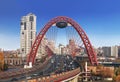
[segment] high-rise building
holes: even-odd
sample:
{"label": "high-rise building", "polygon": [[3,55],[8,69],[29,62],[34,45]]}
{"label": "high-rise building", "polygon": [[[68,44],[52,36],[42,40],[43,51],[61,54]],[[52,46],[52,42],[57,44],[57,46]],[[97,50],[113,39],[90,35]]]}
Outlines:
{"label": "high-rise building", "polygon": [[120,59],[120,46],[118,46],[118,56]]}
{"label": "high-rise building", "polygon": [[46,48],[45,50],[47,43],[48,45],[48,41],[46,37],[44,36],[42,40],[40,45],[39,46],[36,57],[36,59],[40,59],[41,57],[46,55]]}
{"label": "high-rise building", "polygon": [[20,29],[21,27],[20,32],[20,52],[22,56],[22,57],[26,57],[26,56],[29,52],[32,46],[32,44],[33,44],[36,37],[36,16],[34,14],[30,13],[28,14],[27,15],[22,17],[21,20]]}
{"label": "high-rise building", "polygon": [[49,40],[47,45],[50,49],[51,51],[55,52],[55,42],[53,40]]}
{"label": "high-rise building", "polygon": [[102,47],[103,53],[105,57],[110,57],[111,55],[111,47]]}
{"label": "high-rise building", "polygon": [[116,57],[117,59],[118,55],[118,46],[112,46],[111,49],[111,56]]}
{"label": "high-rise building", "polygon": [[58,48],[59,46],[59,49],[58,54],[61,55],[63,55],[63,49],[65,46],[61,44],[59,44]]}
{"label": "high-rise building", "polygon": [[69,52],[69,54],[73,54],[75,52],[76,46],[74,39],[70,39],[69,42],[68,46]]}
{"label": "high-rise building", "polygon": [[[36,59],[39,59],[42,58],[42,56],[45,56],[51,53],[48,53],[48,48],[49,48],[52,52],[55,53],[55,42],[53,40],[48,40],[48,38],[46,38],[46,36],[43,37],[39,46],[38,51],[37,51]],[[47,47],[49,47],[47,48]]]}

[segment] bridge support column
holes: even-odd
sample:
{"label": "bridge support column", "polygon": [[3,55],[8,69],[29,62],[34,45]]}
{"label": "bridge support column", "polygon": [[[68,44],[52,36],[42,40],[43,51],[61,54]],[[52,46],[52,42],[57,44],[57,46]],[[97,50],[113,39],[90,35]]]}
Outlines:
{"label": "bridge support column", "polygon": [[72,82],[78,82],[78,77],[77,77],[73,79]]}
{"label": "bridge support column", "polygon": [[85,62],[85,77],[86,75],[85,81],[88,81],[87,75],[88,77],[87,73],[88,69],[87,71],[88,67],[87,69],[87,62]]}
{"label": "bridge support column", "polygon": [[78,82],[78,76],[76,77],[75,78],[70,80],[69,82]]}

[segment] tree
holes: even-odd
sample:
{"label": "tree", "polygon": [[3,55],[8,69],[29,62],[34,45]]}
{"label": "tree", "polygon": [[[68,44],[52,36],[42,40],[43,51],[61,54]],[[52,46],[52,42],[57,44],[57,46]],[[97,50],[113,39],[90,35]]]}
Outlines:
{"label": "tree", "polygon": [[101,71],[103,76],[103,77],[107,77],[108,79],[108,77],[112,78],[114,75],[114,69],[113,69],[106,67]]}
{"label": "tree", "polygon": [[114,74],[114,68],[112,67],[105,67],[101,65],[99,65],[96,67],[97,69],[96,75],[100,76],[104,78],[104,77],[107,78],[113,78]]}
{"label": "tree", "polygon": [[115,74],[116,76],[120,75],[120,67],[115,69]]}
{"label": "tree", "polygon": [[7,70],[8,68],[8,64],[4,64],[4,70]]}
{"label": "tree", "polygon": [[0,52],[0,69],[2,70],[4,67],[4,56],[2,52]]}
{"label": "tree", "polygon": [[2,64],[0,62],[0,72],[2,69]]}
{"label": "tree", "polygon": [[120,75],[118,75],[115,80],[117,81],[115,82],[120,82]]}
{"label": "tree", "polygon": [[47,56],[47,55],[43,56],[42,56],[40,60],[41,64],[42,63],[46,60]]}

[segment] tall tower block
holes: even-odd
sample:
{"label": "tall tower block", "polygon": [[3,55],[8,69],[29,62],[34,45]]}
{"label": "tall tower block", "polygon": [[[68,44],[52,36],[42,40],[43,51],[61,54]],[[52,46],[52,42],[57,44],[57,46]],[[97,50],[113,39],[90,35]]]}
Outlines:
{"label": "tall tower block", "polygon": [[32,46],[32,44],[33,44],[36,37],[36,16],[34,14],[30,13],[28,15],[24,16],[21,18],[20,27],[21,28],[20,31],[20,49],[21,55],[22,57],[26,57],[26,56],[29,52]]}

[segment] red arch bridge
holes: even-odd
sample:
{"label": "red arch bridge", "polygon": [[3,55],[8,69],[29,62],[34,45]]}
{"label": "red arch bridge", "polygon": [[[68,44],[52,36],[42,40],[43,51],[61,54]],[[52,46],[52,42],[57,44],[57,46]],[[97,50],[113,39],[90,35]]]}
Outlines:
{"label": "red arch bridge", "polygon": [[[53,35],[54,37],[54,38],[51,38],[55,40],[55,37],[56,34],[54,32],[55,30],[56,29],[60,29],[65,28],[67,29],[67,36],[68,34],[67,38],[70,40],[71,38],[69,38],[71,33],[72,36],[72,40],[73,39],[80,38],[80,40],[77,39],[76,42],[77,40],[78,42],[79,40],[78,45],[77,42],[76,43],[78,46],[79,47],[73,47],[73,44],[71,44],[72,46],[71,51],[69,51],[69,55],[72,55],[70,56],[75,57],[77,52],[79,52],[77,51],[81,49],[79,48],[83,48],[82,46],[84,46],[84,49],[86,49],[87,54],[89,59],[89,61],[91,64],[92,65],[97,65],[98,63],[96,58],[96,54],[88,37],[85,32],[78,23],[77,23],[72,19],[68,17],[64,16],[59,16],[57,17],[56,17],[50,20],[42,29],[37,36],[33,44],[29,54],[27,56],[27,61],[28,65],[30,62],[33,66],[36,63],[36,55],[38,51],[39,47],[42,43],[42,41],[46,34],[50,32],[48,31],[51,29],[53,30],[52,31],[51,33],[54,33]],[[47,54],[48,57],[42,64],[35,66],[32,67],[34,68],[30,68],[26,70],[27,69],[21,69],[17,71],[8,72],[0,73],[0,79],[4,79],[9,77],[10,78],[14,76],[18,76],[23,74],[35,72],[37,70],[41,70],[46,67],[49,62],[48,62],[51,58],[54,53],[55,55],[55,52],[49,47],[51,46],[46,45],[45,47]],[[77,67],[77,69],[72,70],[67,73],[71,73],[70,74],[64,73],[64,77],[63,77],[59,75],[55,75],[55,77],[57,77],[59,81],[60,81],[71,78],[75,76],[80,73],[80,71]],[[48,34],[48,38],[52,37],[50,35],[50,34]],[[49,80],[51,80],[50,76],[48,79]],[[53,29],[52,28],[54,27],[55,27],[57,28]],[[58,76],[60,77],[62,78],[58,78]],[[57,80],[54,81],[58,82]],[[81,41],[82,43],[82,44],[80,43]],[[78,33],[76,34],[73,33]],[[72,32],[71,30],[72,28]],[[47,82],[49,82],[48,80]],[[82,45],[79,45],[80,44]]]}

